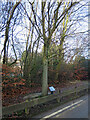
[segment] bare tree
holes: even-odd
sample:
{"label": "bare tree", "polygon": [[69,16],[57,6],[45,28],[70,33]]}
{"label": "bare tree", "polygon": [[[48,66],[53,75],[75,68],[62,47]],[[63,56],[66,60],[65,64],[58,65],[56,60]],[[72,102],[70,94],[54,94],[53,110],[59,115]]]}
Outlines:
{"label": "bare tree", "polygon": [[29,16],[27,11],[23,5],[23,7],[27,14],[27,16],[30,21],[34,27],[36,32],[37,32],[38,36],[40,36],[41,40],[42,41],[44,45],[43,60],[43,73],[42,88],[42,95],[46,95],[48,91],[47,92],[48,88],[48,53],[49,49],[52,39],[53,35],[58,28],[60,24],[64,19],[67,14],[67,12],[71,10],[76,4],[79,4],[76,2],[72,3],[72,2],[68,4],[67,9],[66,7],[63,11],[62,8],[62,7],[64,3],[63,1],[59,2],[53,1],[54,2],[50,2],[42,1],[39,5],[40,8],[38,8],[37,9],[39,9],[40,13],[37,13],[36,10],[36,7],[35,6],[37,2],[35,1],[32,2],[32,4],[29,0],[28,3],[29,3],[31,7],[34,20],[34,23],[31,17]]}
{"label": "bare tree", "polygon": [[[26,25],[24,21],[22,27],[25,30],[20,32],[22,33],[18,35],[26,36],[25,37],[23,40],[25,47],[25,53],[26,51],[24,58],[25,56],[24,63],[24,73],[25,77],[29,76],[30,74],[30,64],[32,64],[33,57],[36,57],[37,56],[37,52],[40,45],[41,44],[43,44],[43,69],[42,88],[42,95],[47,95],[48,91],[48,63],[52,57],[56,56],[57,55],[59,60],[63,60],[65,57],[65,52],[70,51],[67,46],[64,49],[65,45],[66,37],[71,36],[73,32],[73,35],[75,31],[74,27],[77,21],[73,20],[74,21],[70,22],[72,15],[74,16],[76,10],[76,13],[81,6],[77,6],[79,5],[79,2],[67,2],[67,5],[64,0],[61,0],[61,2],[55,1],[56,0],[50,1],[46,1],[38,2],[35,0],[32,1],[28,0],[25,3],[20,1],[15,3],[14,3],[8,12],[9,18],[8,16],[5,24],[7,25],[5,27],[3,23],[3,27],[5,31],[5,37],[4,46],[2,52],[4,52],[3,61],[4,65],[6,62],[6,51],[8,51],[9,41],[9,34],[11,29],[11,36],[12,46],[16,60],[13,62],[15,63],[17,59],[17,54],[15,50],[15,46],[14,43],[16,40],[18,41],[17,37],[16,36],[13,40],[13,36],[15,35],[14,31],[14,27],[15,23],[11,26],[13,27],[10,26],[13,19],[14,13],[16,14],[15,12],[19,5],[20,5],[21,8],[19,9],[25,10],[20,14],[23,14],[23,20],[24,18],[26,22],[27,20]],[[58,48],[55,53],[56,54],[51,55],[49,54],[50,50],[50,48],[53,44],[53,43],[57,44]],[[17,16],[14,17],[17,18]],[[17,21],[17,19],[14,20]],[[26,33],[23,32],[27,31],[26,32]],[[60,66],[60,65],[61,64],[57,65]],[[21,50],[20,46],[19,47]],[[75,7],[75,11],[74,9]],[[35,52],[35,56],[34,55]]]}
{"label": "bare tree", "polygon": [[[11,2],[7,2],[6,7],[8,7],[8,4],[12,3],[11,4],[11,6],[9,6],[8,12],[7,20],[4,21],[6,21],[5,28],[5,35],[4,46],[2,52],[4,52],[3,59],[3,64],[5,64],[7,62],[6,57],[7,59],[7,55],[6,55],[8,50],[9,42],[9,37],[10,25],[15,11],[19,4],[20,4],[21,0],[18,1],[20,2],[17,2],[14,4]],[[16,55],[15,50],[13,45],[13,50],[15,54],[16,57]],[[17,58],[17,56],[15,61],[16,63]],[[2,28],[3,30],[4,25]],[[16,15],[16,17],[17,17],[17,16]],[[13,40],[12,41],[13,43]]]}

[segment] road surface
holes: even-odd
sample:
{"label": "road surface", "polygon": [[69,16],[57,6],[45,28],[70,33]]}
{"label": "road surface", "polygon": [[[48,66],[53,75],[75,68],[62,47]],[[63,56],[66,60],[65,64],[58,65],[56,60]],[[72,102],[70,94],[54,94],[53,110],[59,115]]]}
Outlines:
{"label": "road surface", "polygon": [[84,96],[83,96],[75,100],[69,102],[54,109],[47,112],[45,112],[39,115],[32,117],[35,118],[39,118],[40,120],[44,120],[48,118],[88,118],[88,112],[89,114],[88,108],[88,104],[90,101],[90,95],[86,95]]}

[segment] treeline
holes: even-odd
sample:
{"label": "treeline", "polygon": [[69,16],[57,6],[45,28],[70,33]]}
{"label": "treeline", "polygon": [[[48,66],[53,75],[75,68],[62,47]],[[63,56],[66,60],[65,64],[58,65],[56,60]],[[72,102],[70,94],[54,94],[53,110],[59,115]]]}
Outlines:
{"label": "treeline", "polygon": [[[84,57],[80,55],[76,56],[74,60],[71,62],[65,62],[65,60],[63,59],[60,60],[58,55],[52,58],[53,59],[48,60],[48,84],[59,84],[63,82],[65,82],[77,80],[87,80],[88,78],[88,66],[89,60]],[[22,56],[22,59],[21,60],[23,64],[22,63],[23,67],[22,68],[23,72],[23,76],[25,80],[26,78],[26,86],[32,86],[36,84],[38,85],[39,83],[41,86],[42,82],[43,66],[43,56],[42,52],[37,54],[37,56],[35,56],[35,53],[33,59],[30,59],[33,57],[29,56],[28,57],[27,62],[25,62],[25,51]]]}
{"label": "treeline", "polygon": [[[3,103],[5,99],[10,99],[18,96],[27,94],[31,92],[31,88],[34,88],[34,90],[40,88],[40,92],[41,90],[42,83],[43,65],[43,58],[42,53],[38,53],[36,58],[35,56],[31,62],[29,57],[25,70],[23,64],[22,64],[21,68],[15,65],[11,66],[5,65],[3,63],[2,68],[2,72],[0,72],[1,75],[2,73],[2,87],[3,95],[2,93]],[[73,61],[72,63],[67,63],[63,60],[61,61],[56,57],[50,61],[49,60],[48,75],[48,82],[49,86],[52,85],[56,85],[67,82],[71,81],[80,80],[87,80],[89,79],[88,75],[90,72],[90,68],[89,70],[90,64],[90,60],[86,59],[82,56],[77,56]],[[25,56],[22,56],[21,61],[25,62],[23,58]]]}
{"label": "treeline", "polygon": [[[57,1],[52,1],[46,2],[48,1],[37,2],[37,0],[30,1],[26,0],[27,1],[21,0],[17,1],[17,0],[13,1],[9,0],[7,2],[3,1],[0,3],[1,5],[0,13],[1,15],[0,34],[1,32],[0,36],[2,43],[2,51],[1,49],[2,62],[4,65],[13,67],[13,69],[15,68],[15,64],[20,57],[21,59],[21,71],[20,75],[23,74],[23,76],[26,81],[26,86],[31,86],[37,83],[42,84],[42,94],[43,96],[48,94],[48,83],[60,83],[60,82],[69,80],[74,79],[82,79],[80,80],[86,79],[86,71],[85,73],[86,67],[82,67],[84,63],[82,63],[75,59],[75,56],[82,55],[82,56],[86,54],[85,58],[86,56],[87,58],[88,42],[88,30],[86,29],[86,25],[85,23],[87,22],[86,17],[88,16],[88,12],[83,12],[87,10],[87,6],[88,2],[81,1],[77,2],[69,2],[69,0],[66,2],[63,0],[61,2]],[[9,62],[8,58],[13,56],[14,60]],[[42,52],[39,53],[39,48]],[[41,48],[41,46],[43,46],[43,51]],[[80,57],[80,61],[81,59],[83,57]],[[85,28],[82,26],[85,25]],[[83,25],[82,23],[83,20]]]}

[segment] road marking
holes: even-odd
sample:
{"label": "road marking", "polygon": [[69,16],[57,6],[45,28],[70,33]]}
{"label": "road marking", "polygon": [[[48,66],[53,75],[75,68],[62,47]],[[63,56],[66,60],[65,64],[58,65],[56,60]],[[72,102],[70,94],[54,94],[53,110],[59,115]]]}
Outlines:
{"label": "road marking", "polygon": [[68,106],[57,111],[51,114],[46,116],[39,120],[46,120],[44,119],[49,118],[63,111],[68,109],[69,108],[82,102],[84,100],[80,100],[80,101],[74,103]]}
{"label": "road marking", "polygon": [[[77,107],[79,107],[82,103],[78,103],[80,104],[75,105],[69,109],[67,110],[70,111],[76,108]],[[54,117],[57,118],[61,116],[61,114],[57,115]],[[86,102],[86,100],[83,100],[83,103]],[[87,104],[87,106],[88,106],[88,105]]]}
{"label": "road marking", "polygon": [[[69,111],[70,111],[81,105],[82,104],[79,104],[75,106],[70,108]],[[61,114],[57,115],[54,117],[57,118],[61,116]]]}

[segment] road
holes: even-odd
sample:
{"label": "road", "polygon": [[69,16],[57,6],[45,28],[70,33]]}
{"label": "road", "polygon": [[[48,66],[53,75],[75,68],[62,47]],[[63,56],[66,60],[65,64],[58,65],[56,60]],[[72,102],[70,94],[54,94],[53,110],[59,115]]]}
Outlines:
{"label": "road", "polygon": [[35,118],[39,118],[40,120],[44,120],[48,118],[88,118],[88,112],[89,114],[88,108],[88,104],[90,101],[90,95],[86,95],[84,96],[83,96],[77,99],[64,104],[54,109],[47,112],[45,112],[39,115],[32,117]]}

